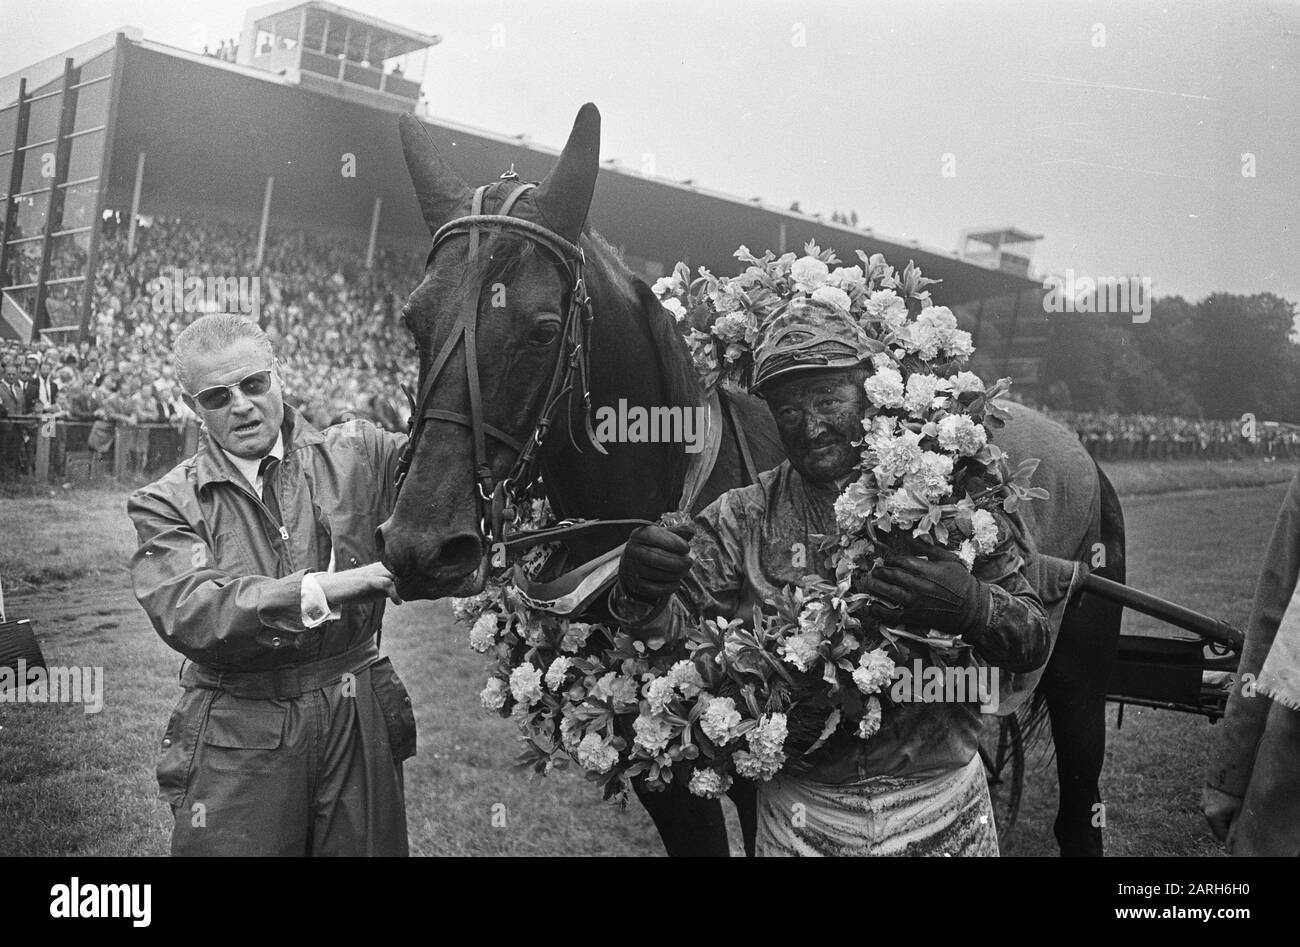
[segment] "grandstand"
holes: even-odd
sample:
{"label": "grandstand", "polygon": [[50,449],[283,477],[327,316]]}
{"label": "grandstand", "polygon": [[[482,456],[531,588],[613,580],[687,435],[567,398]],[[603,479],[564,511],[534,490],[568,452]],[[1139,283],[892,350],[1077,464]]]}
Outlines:
{"label": "grandstand", "polygon": [[[123,28],[0,79],[0,194],[5,209],[0,244],[0,335],[23,340],[97,338],[106,321],[136,305],[104,288],[127,269],[134,284],[161,274],[145,272],[136,255],[144,222],[185,220],[204,228],[235,228],[242,235],[237,259],[205,261],[225,272],[275,277],[274,249],[312,235],[352,258],[326,276],[359,281],[353,293],[381,298],[411,290],[429,239],[413,198],[395,126],[397,113],[412,111],[425,122],[452,166],[468,181],[482,182],[513,166],[525,180],[541,178],[559,151],[432,117],[408,66],[435,53],[439,38],[327,3],[286,1],[248,10],[238,47],[208,55],[149,41],[138,28]],[[739,243],[758,249],[798,250],[809,238],[850,258],[854,249],[880,252],[899,266],[913,259],[929,277],[942,279],[941,298],[976,336],[978,371],[991,375],[1013,372],[1023,393],[1034,396],[1045,337],[1040,284],[1015,267],[953,254],[807,215],[606,165],[598,181],[590,219],[637,272],[653,280],[679,260],[725,272],[735,269],[732,253]],[[153,261],[166,268],[182,262],[162,256]]]}

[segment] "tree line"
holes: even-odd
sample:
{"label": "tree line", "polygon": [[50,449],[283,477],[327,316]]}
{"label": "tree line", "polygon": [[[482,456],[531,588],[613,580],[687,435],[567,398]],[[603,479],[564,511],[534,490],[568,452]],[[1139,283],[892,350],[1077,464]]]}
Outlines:
{"label": "tree line", "polygon": [[1043,367],[1045,405],[1050,409],[1229,419],[1251,413],[1260,419],[1300,423],[1300,342],[1296,341],[1296,304],[1271,293],[1248,295],[1215,293],[1196,303],[1176,296],[1153,300],[1150,322],[1133,324],[1127,315],[1059,314],[1051,317],[1050,341]]}

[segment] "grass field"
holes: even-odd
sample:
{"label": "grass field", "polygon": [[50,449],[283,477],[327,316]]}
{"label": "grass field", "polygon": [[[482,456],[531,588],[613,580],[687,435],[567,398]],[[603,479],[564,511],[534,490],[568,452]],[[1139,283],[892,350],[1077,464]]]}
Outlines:
{"label": "grass field", "polygon": [[1295,474],[1296,462],[1275,461],[1265,458],[1249,458],[1237,461],[1186,459],[1154,462],[1144,461],[1106,462],[1103,466],[1119,494],[1124,497],[1196,490],[1208,490],[1287,483]]}
{"label": "grass field", "polygon": [[[87,715],[76,705],[0,705],[0,855],[110,855],[166,853],[170,818],[157,800],[153,770],[159,738],[177,694],[178,656],[159,641],[131,595],[126,565],[135,540],[124,512],[124,490],[11,493],[0,500],[0,567],[11,617],[33,617],[49,664],[104,667],[105,703],[102,713]],[[662,852],[651,822],[634,801],[625,812],[601,802],[595,789],[571,772],[533,783],[509,770],[516,742],[509,723],[478,709],[484,658],[468,650],[442,602],[389,607],[383,643],[411,692],[420,730],[420,753],[407,765],[408,817],[414,854],[656,855]],[[1115,481],[1127,485],[1126,501],[1132,584],[1240,625],[1244,623],[1265,542],[1294,467],[1202,471],[1201,478],[1116,464]],[[1117,733],[1111,708],[1104,782],[1109,855],[1214,855],[1218,850],[1199,815],[1198,800],[1211,726],[1200,718],[1129,707]],[[1031,770],[1020,824],[1002,846],[1009,855],[1054,855],[1055,776],[1052,766],[1040,763]],[[1207,492],[1202,488],[1223,483],[1260,481],[1273,484]],[[1158,624],[1129,615],[1125,630],[1157,630]],[[1168,493],[1170,482],[1195,491]]]}

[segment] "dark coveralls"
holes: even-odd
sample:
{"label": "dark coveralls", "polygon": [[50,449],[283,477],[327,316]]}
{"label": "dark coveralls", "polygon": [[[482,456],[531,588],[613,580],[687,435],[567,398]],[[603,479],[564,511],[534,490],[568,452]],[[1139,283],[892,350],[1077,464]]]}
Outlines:
{"label": "dark coveralls", "polygon": [[359,420],[319,432],[287,405],[282,431],[286,453],[275,482],[283,529],[218,446],[205,437],[197,454],[128,498],[128,508],[140,541],[131,566],[135,593],[164,642],[190,659],[181,666],[182,695],[163,736],[157,772],[161,796],[174,809],[173,855],[408,855],[401,763],[416,752],[415,720],[408,695],[387,658],[380,658],[375,640],[386,602],[382,599],[342,606],[340,618],[305,630],[300,589],[306,572],[326,571],[332,548],[339,571],[377,561],[374,531],[394,506],[393,469],[405,439]]}

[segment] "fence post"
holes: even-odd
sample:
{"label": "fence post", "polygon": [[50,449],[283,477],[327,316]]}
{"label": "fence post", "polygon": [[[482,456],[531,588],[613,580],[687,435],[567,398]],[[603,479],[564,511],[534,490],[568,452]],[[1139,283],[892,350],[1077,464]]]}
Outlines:
{"label": "fence post", "polygon": [[122,425],[118,424],[115,428],[114,439],[114,477],[120,480],[125,477],[127,465],[125,445],[126,438]]}
{"label": "fence post", "polygon": [[34,477],[36,483],[45,483],[48,479],[52,441],[54,437],[54,430],[55,422],[53,416],[47,415],[41,417],[36,434],[36,448],[35,452]]}

